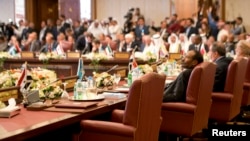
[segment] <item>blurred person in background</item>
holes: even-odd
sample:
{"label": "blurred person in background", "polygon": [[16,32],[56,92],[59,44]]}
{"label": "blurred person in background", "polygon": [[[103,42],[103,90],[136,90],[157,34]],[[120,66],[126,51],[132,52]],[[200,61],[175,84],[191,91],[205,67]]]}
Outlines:
{"label": "blurred person in background", "polygon": [[6,39],[4,35],[0,35],[0,51],[5,51],[7,49],[8,43],[6,40]]}

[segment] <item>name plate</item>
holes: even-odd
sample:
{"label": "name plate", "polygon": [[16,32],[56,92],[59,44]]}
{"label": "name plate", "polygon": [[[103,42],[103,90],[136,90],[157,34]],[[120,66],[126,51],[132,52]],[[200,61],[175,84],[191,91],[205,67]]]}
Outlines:
{"label": "name plate", "polygon": [[116,72],[118,75],[119,73],[122,78],[123,78],[127,76],[127,70],[125,69],[121,70],[117,70]]}
{"label": "name plate", "polygon": [[122,59],[129,60],[130,56],[130,53],[126,52],[115,52],[114,54],[114,58],[117,59]]}
{"label": "name plate", "polygon": [[0,101],[5,102],[9,101],[7,100],[11,98],[17,99],[20,99],[21,98],[21,94],[19,90],[21,88],[16,86],[14,87],[0,89]]}
{"label": "name plate", "polygon": [[67,52],[66,54],[67,58],[78,58],[76,59],[80,58],[80,52]]}
{"label": "name plate", "polygon": [[169,55],[169,59],[181,59],[181,54],[179,53],[170,53]]}
{"label": "name plate", "polygon": [[34,58],[34,53],[32,52],[26,51],[22,51],[21,54],[21,58]]}
{"label": "name plate", "polygon": [[68,90],[73,90],[74,88],[75,83],[77,82],[78,76],[74,75],[76,76],[71,76],[63,78],[62,77],[62,82],[66,82],[67,83],[66,88]]}

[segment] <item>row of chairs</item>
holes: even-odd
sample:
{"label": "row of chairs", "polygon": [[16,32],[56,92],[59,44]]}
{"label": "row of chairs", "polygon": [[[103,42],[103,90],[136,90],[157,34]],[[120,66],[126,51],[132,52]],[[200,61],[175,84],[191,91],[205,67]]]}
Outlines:
{"label": "row of chairs", "polygon": [[125,110],[113,110],[112,115],[111,122],[105,121],[83,120],[81,122],[81,126],[82,128],[78,138],[79,141],[119,141],[157,141],[158,139],[159,133],[174,134],[180,136],[191,137],[196,133],[208,127],[208,120],[212,119],[218,122],[226,122],[231,120],[237,116],[240,113],[241,101],[243,93],[243,83],[245,80],[245,75],[247,63],[247,59],[243,59],[239,60],[233,60],[229,66],[224,92],[220,93],[212,93],[212,90],[216,68],[215,63],[205,62],[195,67],[191,74],[187,89],[186,98],[186,102],[176,102],[162,103],[162,99],[165,82],[165,76],[154,73],[150,73],[143,76],[139,79],[134,81],[129,92]]}

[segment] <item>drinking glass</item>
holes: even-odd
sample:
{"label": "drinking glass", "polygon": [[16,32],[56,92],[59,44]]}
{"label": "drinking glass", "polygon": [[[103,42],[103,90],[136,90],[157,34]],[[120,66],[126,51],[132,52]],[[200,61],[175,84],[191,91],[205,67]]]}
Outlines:
{"label": "drinking glass", "polygon": [[88,87],[87,89],[86,87],[86,92],[87,96],[86,94],[87,98],[88,99],[96,99],[98,97],[97,92],[98,94],[98,89],[95,87]]}
{"label": "drinking glass", "polygon": [[64,90],[61,96],[61,99],[68,100],[69,99],[69,95],[67,91],[66,92],[66,87],[68,83],[67,82],[63,82],[65,83],[62,83],[64,87]]}
{"label": "drinking glass", "polygon": [[121,77],[121,75],[119,74],[114,74],[114,80],[116,87],[117,87],[120,81]]}

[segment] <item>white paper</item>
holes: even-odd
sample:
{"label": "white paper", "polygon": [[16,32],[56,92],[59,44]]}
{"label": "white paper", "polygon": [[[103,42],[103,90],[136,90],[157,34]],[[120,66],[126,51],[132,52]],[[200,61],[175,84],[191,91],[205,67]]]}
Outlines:
{"label": "white paper", "polygon": [[10,98],[8,101],[8,106],[4,108],[0,109],[0,112],[9,112],[19,109],[19,106],[16,106],[16,102],[14,98]]}
{"label": "white paper", "polygon": [[100,95],[102,95],[106,98],[119,98],[117,99],[121,98],[125,98],[127,96],[123,93],[113,93],[109,92],[105,92]]}

